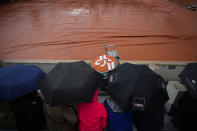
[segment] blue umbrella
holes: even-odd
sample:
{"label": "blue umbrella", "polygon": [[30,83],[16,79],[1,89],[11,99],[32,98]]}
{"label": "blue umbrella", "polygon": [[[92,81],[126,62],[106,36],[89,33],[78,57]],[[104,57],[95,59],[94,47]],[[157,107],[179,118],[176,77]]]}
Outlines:
{"label": "blue umbrella", "polygon": [[37,84],[40,80],[45,74],[41,69],[34,65],[25,65],[19,64],[17,65],[1,68],[0,69],[0,99],[13,100],[18,97],[23,96],[34,91],[38,90],[38,88]]}

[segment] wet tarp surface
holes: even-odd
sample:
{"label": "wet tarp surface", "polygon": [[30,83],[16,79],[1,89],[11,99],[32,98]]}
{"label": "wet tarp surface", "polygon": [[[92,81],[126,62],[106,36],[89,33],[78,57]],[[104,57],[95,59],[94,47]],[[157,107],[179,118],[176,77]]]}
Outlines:
{"label": "wet tarp surface", "polygon": [[197,4],[196,0],[192,1],[184,0],[16,0],[16,2],[9,2],[0,4],[0,59],[73,59],[92,59],[105,53],[104,48],[104,42],[107,41],[108,43],[116,45],[121,60],[153,60],[184,61],[197,61],[197,11],[192,11],[187,9],[187,4]]}

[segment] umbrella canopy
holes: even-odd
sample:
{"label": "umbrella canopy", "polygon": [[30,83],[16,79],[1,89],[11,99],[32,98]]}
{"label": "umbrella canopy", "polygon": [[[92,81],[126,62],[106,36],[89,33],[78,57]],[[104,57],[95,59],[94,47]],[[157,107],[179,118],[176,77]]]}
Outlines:
{"label": "umbrella canopy", "polygon": [[45,74],[41,69],[36,66],[32,65],[26,65],[18,64],[20,65],[16,65],[7,67],[0,68],[0,99],[13,100],[18,97],[23,96],[34,91],[38,90],[38,86],[37,85],[40,80]]}
{"label": "umbrella canopy", "polygon": [[146,113],[150,113],[159,110],[162,105],[168,100],[168,95],[165,89],[164,90],[163,79],[147,67],[142,65],[135,65],[126,63],[121,65],[117,68],[109,73],[109,83],[107,87],[107,89],[109,93],[114,99],[116,103],[120,106],[121,110],[126,111],[130,111]]}
{"label": "umbrella canopy", "polygon": [[115,69],[115,68],[119,63],[116,58],[108,55],[102,55],[104,56],[99,56],[94,59],[91,63],[92,68],[94,68],[97,72],[102,73],[108,72],[109,71]]}
{"label": "umbrella canopy", "polygon": [[182,81],[188,90],[190,94],[193,98],[197,99],[197,63],[189,63],[186,67],[181,73],[179,76]]}
{"label": "umbrella canopy", "polygon": [[71,104],[75,104],[79,102],[91,102],[92,99],[97,88],[99,84],[99,80],[101,79],[100,74],[95,71],[87,64],[83,61],[77,61],[79,62],[65,63],[58,63],[56,67],[52,69],[52,71],[47,74],[45,78],[41,80],[40,85],[40,87],[43,93],[48,104],[52,106],[59,105]]}

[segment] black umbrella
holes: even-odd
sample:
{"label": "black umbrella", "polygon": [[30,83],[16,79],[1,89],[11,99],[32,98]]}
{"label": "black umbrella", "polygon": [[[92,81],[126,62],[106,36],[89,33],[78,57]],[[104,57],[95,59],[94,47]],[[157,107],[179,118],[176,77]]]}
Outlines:
{"label": "black umbrella", "polygon": [[100,76],[100,74],[95,71],[87,64],[83,61],[78,61],[80,62],[64,63],[59,63],[52,71],[47,74],[45,78],[41,80],[40,85],[40,87],[43,93],[48,104],[52,106],[58,105],[73,104],[80,102],[89,102],[91,101],[96,90],[99,84]]}
{"label": "black umbrella", "polygon": [[121,110],[126,111],[130,111],[146,113],[150,113],[156,111],[158,111],[163,104],[168,100],[168,95],[164,87],[162,78],[147,67],[142,65],[135,65],[127,63],[121,65],[116,69],[114,70],[109,73],[109,82],[107,88],[107,89],[109,93],[114,99],[116,103],[120,106]]}
{"label": "black umbrella", "polygon": [[181,73],[179,76],[182,81],[188,90],[191,96],[195,99],[197,99],[197,63],[189,63],[186,67]]}

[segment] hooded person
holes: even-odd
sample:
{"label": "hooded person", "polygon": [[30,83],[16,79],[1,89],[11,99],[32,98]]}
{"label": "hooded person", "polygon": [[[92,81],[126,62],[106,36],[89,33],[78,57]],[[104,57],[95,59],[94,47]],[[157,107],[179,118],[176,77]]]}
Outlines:
{"label": "hooded person", "polygon": [[51,107],[45,100],[44,96],[41,92],[40,95],[43,101],[43,108],[45,117],[47,122],[47,126],[49,131],[77,131],[77,125],[78,121],[77,114],[74,109],[73,105],[65,104],[67,105],[61,106],[55,106]]}
{"label": "hooded person", "polygon": [[103,104],[102,103],[98,103],[98,92],[97,90],[92,100],[92,102],[83,103],[79,103],[77,106],[77,109],[79,121],[79,131],[103,131],[103,128],[105,128],[107,124],[107,113]]}
{"label": "hooded person", "polygon": [[107,127],[108,131],[133,131],[133,113],[131,112],[123,112],[120,108],[111,97],[109,98],[104,101],[104,105],[106,109],[108,117]]}

